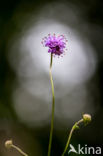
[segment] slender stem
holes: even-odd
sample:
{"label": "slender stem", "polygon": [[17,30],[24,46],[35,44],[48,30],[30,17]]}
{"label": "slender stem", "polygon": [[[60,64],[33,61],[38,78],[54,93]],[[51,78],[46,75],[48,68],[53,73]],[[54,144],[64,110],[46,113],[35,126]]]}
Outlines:
{"label": "slender stem", "polygon": [[51,69],[52,69],[53,55],[51,54],[50,66],[50,70],[49,71],[51,84],[52,94],[52,114],[51,123],[50,136],[49,141],[48,152],[48,156],[50,156],[51,151],[52,139],[53,133],[54,119],[54,115],[55,101],[54,90],[54,86],[53,82],[52,73]]}
{"label": "slender stem", "polygon": [[12,144],[11,147],[15,148],[15,149],[23,155],[25,156],[29,156],[21,150],[21,149],[16,146]]}
{"label": "slender stem", "polygon": [[70,143],[71,138],[74,131],[81,122],[83,122],[83,119],[80,120],[74,124],[70,132],[66,145],[63,153],[62,156],[64,156]]}

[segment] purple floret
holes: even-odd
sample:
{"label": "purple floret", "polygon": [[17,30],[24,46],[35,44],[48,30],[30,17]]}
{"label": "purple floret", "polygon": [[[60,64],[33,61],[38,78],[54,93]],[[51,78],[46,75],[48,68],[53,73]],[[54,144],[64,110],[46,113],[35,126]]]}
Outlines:
{"label": "purple floret", "polygon": [[49,34],[48,36],[43,38],[42,44],[46,47],[49,47],[48,52],[53,54],[56,55],[60,56],[60,55],[64,54],[66,49],[65,50],[66,46],[66,43],[67,41],[65,37],[63,36],[65,35],[61,35],[57,36],[55,34],[51,35]]}

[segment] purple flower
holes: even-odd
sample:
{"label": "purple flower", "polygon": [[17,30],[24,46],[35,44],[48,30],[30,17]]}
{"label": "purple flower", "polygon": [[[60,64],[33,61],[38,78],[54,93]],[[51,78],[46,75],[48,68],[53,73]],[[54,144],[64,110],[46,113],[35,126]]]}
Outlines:
{"label": "purple flower", "polygon": [[52,35],[48,34],[48,36],[43,38],[42,41],[43,46],[50,48],[48,50],[48,52],[53,54],[56,55],[60,56],[61,55],[65,53],[66,47],[66,43],[67,41],[65,37],[63,36],[65,35],[60,35],[56,36],[55,34]]}

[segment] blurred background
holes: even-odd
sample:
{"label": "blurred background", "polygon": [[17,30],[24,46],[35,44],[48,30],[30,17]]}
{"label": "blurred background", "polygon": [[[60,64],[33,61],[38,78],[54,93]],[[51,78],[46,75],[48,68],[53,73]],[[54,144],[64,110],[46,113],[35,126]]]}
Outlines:
{"label": "blurred background", "polygon": [[[53,76],[55,88],[56,103],[55,108],[55,115],[52,151],[51,156],[60,156],[64,149],[68,136],[70,130],[73,124],[81,118],[83,113],[90,113],[92,116],[92,123],[85,127],[82,124],[80,130],[76,131],[73,135],[71,143],[77,148],[78,144],[96,147],[97,146],[102,146],[103,136],[103,53],[103,19],[103,1],[99,0],[30,0],[14,0],[16,1],[8,0],[1,0],[0,3],[0,156],[20,156],[20,154],[14,150],[6,150],[4,146],[4,142],[9,139],[13,139],[14,144],[18,146],[31,156],[43,156],[47,155],[49,136],[51,115],[52,99],[50,82],[49,77],[49,70],[50,56],[47,52],[47,48],[42,47],[41,41],[43,37],[50,33],[63,34],[65,35],[68,41],[66,55],[61,58],[54,57],[53,62]],[[70,156],[74,156],[72,152]]]}

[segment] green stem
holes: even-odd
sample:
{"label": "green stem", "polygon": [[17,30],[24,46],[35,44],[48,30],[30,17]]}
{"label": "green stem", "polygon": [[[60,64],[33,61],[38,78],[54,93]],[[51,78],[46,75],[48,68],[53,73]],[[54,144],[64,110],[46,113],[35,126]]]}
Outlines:
{"label": "green stem", "polygon": [[11,147],[15,148],[18,152],[25,156],[29,156],[21,150],[21,149],[16,146],[12,144]]}
{"label": "green stem", "polygon": [[74,131],[78,126],[82,121],[83,123],[83,119],[80,120],[74,124],[70,132],[66,145],[63,153],[62,156],[64,156],[67,150],[70,143],[71,138]]}
{"label": "green stem", "polygon": [[53,55],[51,54],[50,66],[50,70],[49,71],[51,84],[52,94],[52,114],[51,123],[50,136],[49,141],[48,152],[48,156],[50,156],[51,151],[52,139],[53,133],[54,119],[54,115],[55,101],[54,90],[54,86],[53,82],[52,73],[51,69],[52,69]]}

